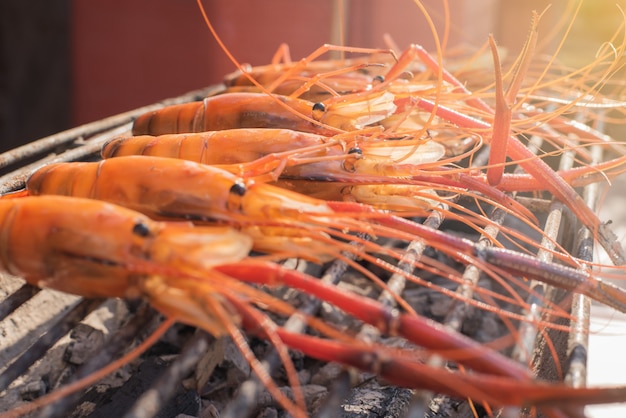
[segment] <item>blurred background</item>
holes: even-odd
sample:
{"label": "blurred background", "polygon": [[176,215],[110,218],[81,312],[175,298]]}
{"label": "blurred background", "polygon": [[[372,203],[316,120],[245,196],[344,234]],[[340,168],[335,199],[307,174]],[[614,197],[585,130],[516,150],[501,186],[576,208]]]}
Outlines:
{"label": "blurred background", "polygon": [[[234,67],[221,51],[205,26],[194,0],[1,0],[0,5],[0,152],[44,136],[196,89],[220,82],[224,75],[233,71]],[[290,44],[292,59],[302,58],[324,43],[338,43],[342,40],[335,28],[344,27],[346,46],[384,47],[383,34],[390,33],[400,49],[414,42],[432,49],[433,38],[420,11],[411,0],[326,0],[320,1],[268,0],[261,2],[245,0],[205,1],[207,12],[226,45],[241,62],[257,65],[268,63],[279,45],[284,42]],[[450,2],[450,47],[457,45],[482,46],[491,31],[501,45],[518,52],[527,34],[532,9],[542,10],[553,3],[540,26],[546,33],[563,14],[570,2],[565,0],[516,2],[501,0],[455,0]],[[571,39],[582,62],[586,62],[620,24],[614,0],[595,0],[586,2],[573,30]],[[444,11],[440,0],[423,1],[442,35],[444,26]]]}

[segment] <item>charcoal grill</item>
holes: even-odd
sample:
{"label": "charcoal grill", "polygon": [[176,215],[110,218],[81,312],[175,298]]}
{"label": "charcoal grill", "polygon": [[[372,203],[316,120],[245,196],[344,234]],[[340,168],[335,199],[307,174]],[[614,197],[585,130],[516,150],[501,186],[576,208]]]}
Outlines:
{"label": "charcoal grill", "polygon": [[[133,344],[133,340],[145,338],[162,319],[148,307],[115,300],[86,300],[25,285],[18,279],[3,275],[0,309],[1,359],[0,388],[3,392],[0,407],[4,410],[19,402],[29,400],[54,389],[83,363],[76,373],[79,377],[110,362]],[[73,395],[35,414],[42,416],[110,416],[115,413],[127,416],[175,416],[179,415],[235,417],[250,416],[276,416],[275,405],[233,350],[230,342],[178,325],[143,356],[83,394]],[[388,386],[371,376],[300,357],[296,355],[312,412],[319,416],[370,417],[473,416],[469,403],[433,394]],[[166,105],[196,100],[219,91],[221,87],[211,87],[47,137],[0,155],[0,194],[19,189],[30,172],[45,163],[97,159],[101,144],[115,136],[129,132],[132,120],[140,114]],[[537,294],[546,295],[554,303],[570,307],[576,322],[569,333],[550,332],[567,385],[585,386],[590,302],[586,297],[557,290],[537,283],[533,285]],[[418,312],[440,320],[449,326],[484,340],[496,337],[498,325],[494,317],[461,304],[453,304],[440,295],[405,283],[399,275],[388,278],[390,287],[413,304]],[[591,260],[593,241],[585,230],[579,230],[573,218],[561,204],[541,195],[517,196],[541,220],[545,234],[579,257]],[[531,359],[540,378],[555,380],[559,378],[544,336],[531,326],[521,326],[518,331],[523,337],[509,354],[521,362]],[[340,260],[322,267],[297,260],[288,260],[287,264],[342,286],[346,286],[391,305],[393,300],[386,293],[368,292],[370,285],[356,277]],[[308,312],[341,322],[341,315],[320,302],[288,289],[278,289],[281,296]],[[435,210],[423,222],[429,226],[469,237],[486,245],[486,238],[473,235],[445,219],[442,211]],[[251,339],[251,345],[277,377],[281,374],[276,356],[266,343]],[[467,284],[456,291],[470,296],[473,283],[486,281],[471,265],[464,273]],[[418,257],[425,252],[434,252],[425,243],[417,241],[409,245],[408,257]],[[587,204],[593,207],[598,199],[598,186],[589,186],[583,191]],[[492,210],[491,217],[498,225],[508,221],[504,212]],[[362,327],[359,334],[364,338],[380,338],[370,327]],[[562,170],[574,163],[566,152],[558,163]],[[289,327],[301,330],[305,327],[296,318],[290,318]],[[524,410],[503,410],[503,416],[524,415]],[[602,151],[598,146],[593,152],[597,161],[602,160]],[[542,145],[533,137],[528,146],[537,148]],[[497,236],[498,228],[488,227],[486,233]],[[403,344],[403,340],[384,340],[388,344]],[[537,256],[549,260],[547,251]],[[538,315],[534,309],[525,315]]]}

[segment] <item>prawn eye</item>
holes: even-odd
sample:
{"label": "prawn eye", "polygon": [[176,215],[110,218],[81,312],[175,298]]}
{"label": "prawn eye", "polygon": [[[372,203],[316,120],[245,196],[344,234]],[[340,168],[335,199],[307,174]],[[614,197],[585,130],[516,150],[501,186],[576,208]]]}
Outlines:
{"label": "prawn eye", "polygon": [[132,233],[141,237],[145,237],[149,236],[150,231],[147,225],[140,221],[134,225],[132,231]]}
{"label": "prawn eye", "polygon": [[244,184],[239,182],[237,182],[232,185],[229,191],[231,194],[235,194],[239,196],[243,196],[246,192],[246,188]]}
{"label": "prawn eye", "polygon": [[319,102],[313,105],[312,110],[315,112],[325,112],[326,110],[325,106],[323,103]]}
{"label": "prawn eye", "polygon": [[385,80],[384,76],[380,75],[375,75],[377,76],[373,77],[373,81],[376,82],[383,83]]}
{"label": "prawn eye", "polygon": [[358,160],[362,157],[363,153],[361,149],[357,147],[356,147],[349,149],[348,154],[354,156],[354,158],[347,159],[343,161],[342,166],[343,169],[348,172],[356,172],[357,169],[356,164],[356,160]]}

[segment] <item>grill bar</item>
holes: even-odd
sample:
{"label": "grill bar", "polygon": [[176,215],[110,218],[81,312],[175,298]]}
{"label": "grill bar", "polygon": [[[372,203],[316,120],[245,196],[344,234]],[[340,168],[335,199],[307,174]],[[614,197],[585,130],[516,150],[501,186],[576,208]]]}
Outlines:
{"label": "grill bar", "polygon": [[[42,164],[51,162],[87,160],[96,158],[103,143],[120,134],[129,132],[131,120],[139,114],[167,105],[195,100],[220,91],[220,87],[210,87],[48,137],[4,154],[0,155],[0,169],[4,173],[0,179],[0,194],[21,188],[30,172]],[[394,416],[439,416],[454,410],[461,416],[470,409],[467,404],[459,406],[459,402],[402,389],[391,390],[379,384],[369,384],[368,376],[356,376],[338,369],[326,400],[318,405],[320,416],[334,416],[340,403],[344,416],[355,416],[365,411],[359,401],[375,393],[382,405],[394,405]],[[587,344],[589,302],[585,297],[574,296],[572,314],[575,320],[569,339],[561,341],[557,351],[569,359],[569,368],[565,369],[566,381],[577,387],[584,386]],[[166,376],[132,406],[128,416],[150,416],[154,411],[148,411],[148,404],[154,404],[155,395],[162,401],[173,394],[172,384],[182,381],[190,371],[207,344],[206,337],[196,336],[169,369]],[[99,304],[99,301],[84,301],[79,305],[78,314],[69,314],[60,321],[60,325],[49,333],[55,338],[47,337],[26,351],[28,360],[18,359],[0,375],[0,388],[6,388],[36,360],[44,356],[49,347]],[[225,417],[249,415],[259,408],[255,401],[264,388],[255,377],[243,383],[239,395],[225,402],[226,408],[220,414]],[[555,240],[563,230],[558,214],[562,209],[559,204],[536,198],[521,197],[517,200],[523,202],[536,214],[547,214],[546,234]],[[38,290],[29,286],[23,286],[0,303],[0,320],[17,314],[21,304],[36,294]],[[442,318],[449,327],[460,330],[467,325],[471,307],[457,302]],[[541,342],[536,329],[522,327],[518,332],[529,335],[525,344],[516,348],[517,358],[526,364]],[[123,345],[128,345],[128,327],[111,337],[116,349],[96,360],[79,373],[77,377],[89,373],[117,354]],[[397,266],[404,271],[411,272],[413,262],[423,256],[428,249],[427,243],[416,241],[406,246],[407,258]],[[344,282],[349,265],[337,260],[323,273],[313,272],[329,283],[338,284]],[[407,284],[403,274],[394,274],[387,283],[394,293],[408,299],[421,290]],[[471,266],[464,271],[465,284],[456,290],[468,298],[481,278],[478,270]],[[582,232],[577,244],[579,257],[590,257],[593,241],[587,232]],[[433,228],[447,227],[443,213],[448,208],[442,207],[432,213],[423,223]],[[554,372],[545,372],[554,361],[544,349],[534,363],[541,373],[554,378]],[[496,209],[491,216],[494,225],[485,229],[493,238],[499,234],[496,225],[505,223],[505,213]],[[319,300],[309,298],[298,308],[310,315],[318,315],[322,305]],[[41,416],[62,416],[73,399],[44,411]],[[593,207],[598,197],[597,186],[588,186],[585,192],[586,203]],[[370,327],[361,327],[359,338],[374,340],[381,338],[378,332]],[[129,327],[136,332],[154,316],[139,314]],[[280,363],[275,353],[264,356],[271,374],[275,373]],[[390,307],[395,306],[394,298],[387,292],[383,292],[378,300]],[[303,333],[305,324],[296,316],[287,322]],[[359,387],[349,390],[345,387],[350,380],[360,382]],[[595,147],[595,161],[601,161],[601,148]],[[486,245],[487,239],[474,236],[475,241]],[[536,292],[541,295],[550,293],[541,286]],[[528,302],[538,310],[540,305],[531,298]],[[520,411],[506,410],[506,414],[518,415]],[[560,295],[556,295],[552,303],[560,303]],[[562,241],[574,241],[574,237],[565,237]]]}
{"label": "grill bar", "polygon": [[[566,352],[568,368],[564,381],[573,387],[585,387],[587,379],[587,363],[588,357],[591,302],[588,297],[575,293],[572,297],[572,315],[576,321],[572,323],[572,329],[570,333]],[[593,237],[588,229],[583,229],[578,234],[575,245],[577,257],[588,262],[593,261]],[[584,202],[591,208],[595,210],[599,195],[599,184],[592,184],[584,188],[583,195]],[[592,164],[598,164],[602,159],[602,147],[595,146],[591,148]]]}
{"label": "grill bar", "polygon": [[[97,354],[92,357],[71,376],[64,384],[70,384],[75,382],[106,366],[115,358],[132,346],[133,341],[143,330],[151,328],[150,323],[155,321],[157,316],[154,311],[144,303],[130,318],[126,324],[122,327],[107,341],[106,345],[100,346]],[[67,396],[61,400],[43,408],[37,416],[39,418],[63,417],[80,399],[82,392],[78,392]]]}
{"label": "grill bar", "polygon": [[100,300],[82,300],[65,316],[32,346],[23,352],[0,376],[0,390],[4,390],[30,366],[38,359],[42,356],[63,336],[69,332],[80,321],[89,313],[95,309],[101,302]]}

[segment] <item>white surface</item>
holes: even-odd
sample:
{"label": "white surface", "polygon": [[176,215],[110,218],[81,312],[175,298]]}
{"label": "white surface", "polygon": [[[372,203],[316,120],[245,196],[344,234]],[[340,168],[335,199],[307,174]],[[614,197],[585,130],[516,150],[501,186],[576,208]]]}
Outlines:
{"label": "white surface", "polygon": [[[594,304],[592,306],[589,344],[588,373],[588,386],[592,387],[599,386],[626,386],[626,314],[619,313],[610,308]],[[586,408],[587,416],[594,418],[626,418],[626,403],[600,406],[590,406]]]}

